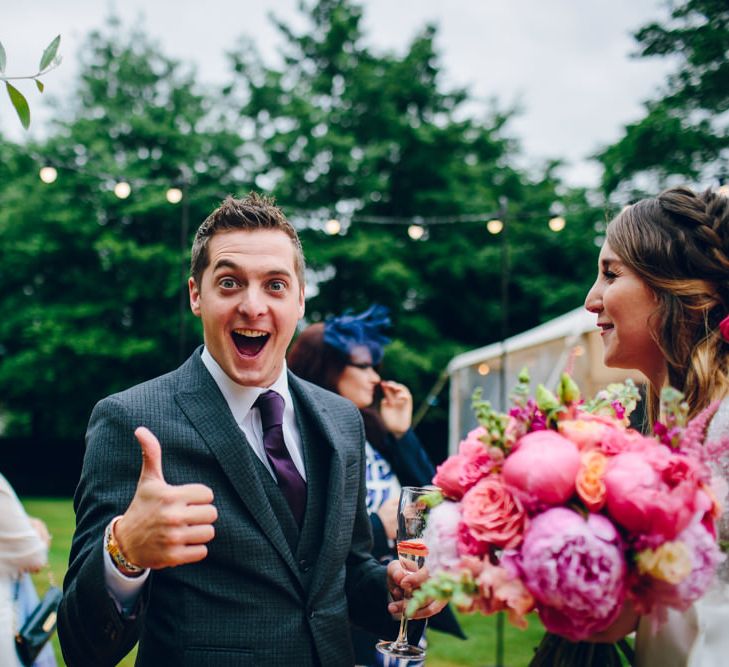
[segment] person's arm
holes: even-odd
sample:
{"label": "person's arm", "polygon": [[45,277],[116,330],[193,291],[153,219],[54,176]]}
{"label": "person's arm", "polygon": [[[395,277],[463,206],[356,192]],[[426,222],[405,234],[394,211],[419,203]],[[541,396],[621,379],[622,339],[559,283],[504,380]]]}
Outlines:
{"label": "person's arm", "polygon": [[[356,454],[359,460],[359,479],[357,505],[350,552],[347,561],[346,593],[349,604],[351,622],[383,637],[396,637],[398,624],[392,617],[399,617],[406,604],[402,597],[424,582],[428,576],[427,567],[415,573],[406,573],[396,559],[385,568],[375,561],[371,554],[372,535],[366,508],[364,433],[361,417],[357,411],[356,417],[359,427],[359,437],[356,445]],[[428,618],[443,609],[445,602],[430,601],[415,613],[415,618]],[[422,626],[414,623],[413,632],[422,631]]]}
{"label": "person's arm", "polygon": [[86,436],[86,451],[80,480],[75,497],[76,525],[58,618],[58,635],[65,660],[68,665],[115,665],[127,654],[138,640],[145,609],[144,590],[133,608],[123,615],[119,602],[114,600],[107,587],[103,538],[106,527],[114,516],[122,513],[133,497],[141,456],[132,436],[134,425],[124,405],[114,399],[106,399],[98,404],[92,413]]}
{"label": "person's arm", "polygon": [[379,408],[380,415],[387,433],[387,458],[402,486],[422,486],[430,484],[435,474],[435,469],[426,452],[412,428],[412,417],[413,405],[411,393],[405,385],[389,381],[384,381],[380,384],[384,395]]}
{"label": "person's arm", "polygon": [[59,612],[58,633],[66,662],[75,665],[96,665],[117,664],[138,640],[146,606],[147,587],[142,584],[142,591],[132,591],[132,599],[138,596],[132,609],[125,609],[117,587],[115,595],[109,592],[107,573],[106,548],[102,537],[109,522],[116,516],[121,516],[115,526],[114,534],[126,562],[144,568],[157,569],[196,561],[208,554],[205,545],[214,535],[212,524],[216,517],[210,489],[198,484],[171,486],[166,483],[162,474],[160,443],[147,429],[136,429],[124,406],[114,399],[106,399],[94,409],[87,434],[87,449],[81,479],[75,500],[77,527],[72,546],[69,569],[64,584],[64,596]]}
{"label": "person's arm", "polygon": [[388,597],[386,568],[375,560],[371,555],[372,539],[371,525],[366,508],[366,487],[365,482],[364,429],[359,411],[353,411],[353,419],[357,420],[357,440],[350,445],[358,461],[358,483],[356,503],[356,511],[351,543],[346,565],[347,569],[345,585],[346,596],[349,602],[350,619],[354,624],[376,634],[388,636],[397,631],[397,626],[387,611]]}
{"label": "person's arm", "polygon": [[[31,571],[36,571],[46,564],[50,539],[43,523],[38,520],[31,519],[26,513],[12,488],[5,478],[0,475],[0,562],[5,570],[18,572]],[[34,527],[34,521],[38,522]],[[47,539],[43,539],[44,533]]]}

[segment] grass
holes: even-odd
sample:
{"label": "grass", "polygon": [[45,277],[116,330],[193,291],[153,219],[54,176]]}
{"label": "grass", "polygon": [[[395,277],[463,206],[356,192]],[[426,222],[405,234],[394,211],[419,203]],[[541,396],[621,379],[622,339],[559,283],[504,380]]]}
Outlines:
{"label": "grass", "polygon": [[[459,619],[469,639],[464,641],[433,631],[428,634],[429,645],[427,667],[484,667],[496,664],[496,618],[477,615],[460,615]],[[45,521],[53,538],[49,558],[52,572],[56,582],[60,586],[67,568],[68,558],[75,523],[71,501],[64,499],[23,499],[23,504],[30,515],[39,517]],[[540,622],[534,616],[526,631],[521,631],[504,622],[503,667],[523,667],[527,665],[543,632]],[[48,585],[46,573],[42,572],[33,576],[40,594],[44,593]],[[59,665],[64,665],[57,639],[54,635],[53,643]],[[133,652],[119,664],[123,667],[131,667],[134,663]]]}

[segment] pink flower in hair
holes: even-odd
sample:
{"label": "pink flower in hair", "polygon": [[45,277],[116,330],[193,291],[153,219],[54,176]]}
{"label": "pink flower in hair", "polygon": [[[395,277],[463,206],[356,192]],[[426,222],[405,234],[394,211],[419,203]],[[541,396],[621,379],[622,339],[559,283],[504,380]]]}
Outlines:
{"label": "pink flower in hair", "polygon": [[725,341],[729,342],[729,314],[719,323],[719,329],[722,337]]}

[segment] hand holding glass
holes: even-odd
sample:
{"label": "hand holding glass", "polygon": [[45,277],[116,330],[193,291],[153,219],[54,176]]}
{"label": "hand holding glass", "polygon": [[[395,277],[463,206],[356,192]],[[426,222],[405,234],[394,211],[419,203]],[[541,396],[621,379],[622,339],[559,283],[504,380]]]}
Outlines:
{"label": "hand holding glass", "polygon": [[[430,507],[424,502],[423,497],[432,493],[432,489],[417,487],[403,487],[401,490],[398,513],[397,549],[400,564],[405,571],[414,572],[420,569],[424,566],[428,550],[423,538],[427,522],[427,517]],[[417,646],[410,645],[407,640],[407,628],[408,620],[403,609],[398,637],[395,641],[381,641],[375,646],[380,653],[402,659],[415,658],[424,658],[425,650]]]}

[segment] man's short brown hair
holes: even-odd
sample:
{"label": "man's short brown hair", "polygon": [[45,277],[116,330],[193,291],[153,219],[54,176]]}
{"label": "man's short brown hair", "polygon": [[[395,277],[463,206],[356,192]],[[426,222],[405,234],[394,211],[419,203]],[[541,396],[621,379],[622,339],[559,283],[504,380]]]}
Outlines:
{"label": "man's short brown hair", "polygon": [[228,196],[215,211],[213,211],[197,230],[192,246],[191,261],[191,276],[200,287],[203,272],[209,264],[208,243],[216,233],[235,230],[248,230],[253,231],[261,229],[281,230],[291,239],[294,250],[294,266],[301,287],[305,285],[305,262],[301,242],[293,225],[289,222],[280,208],[275,205],[274,199],[251,191],[246,197],[239,199]]}

